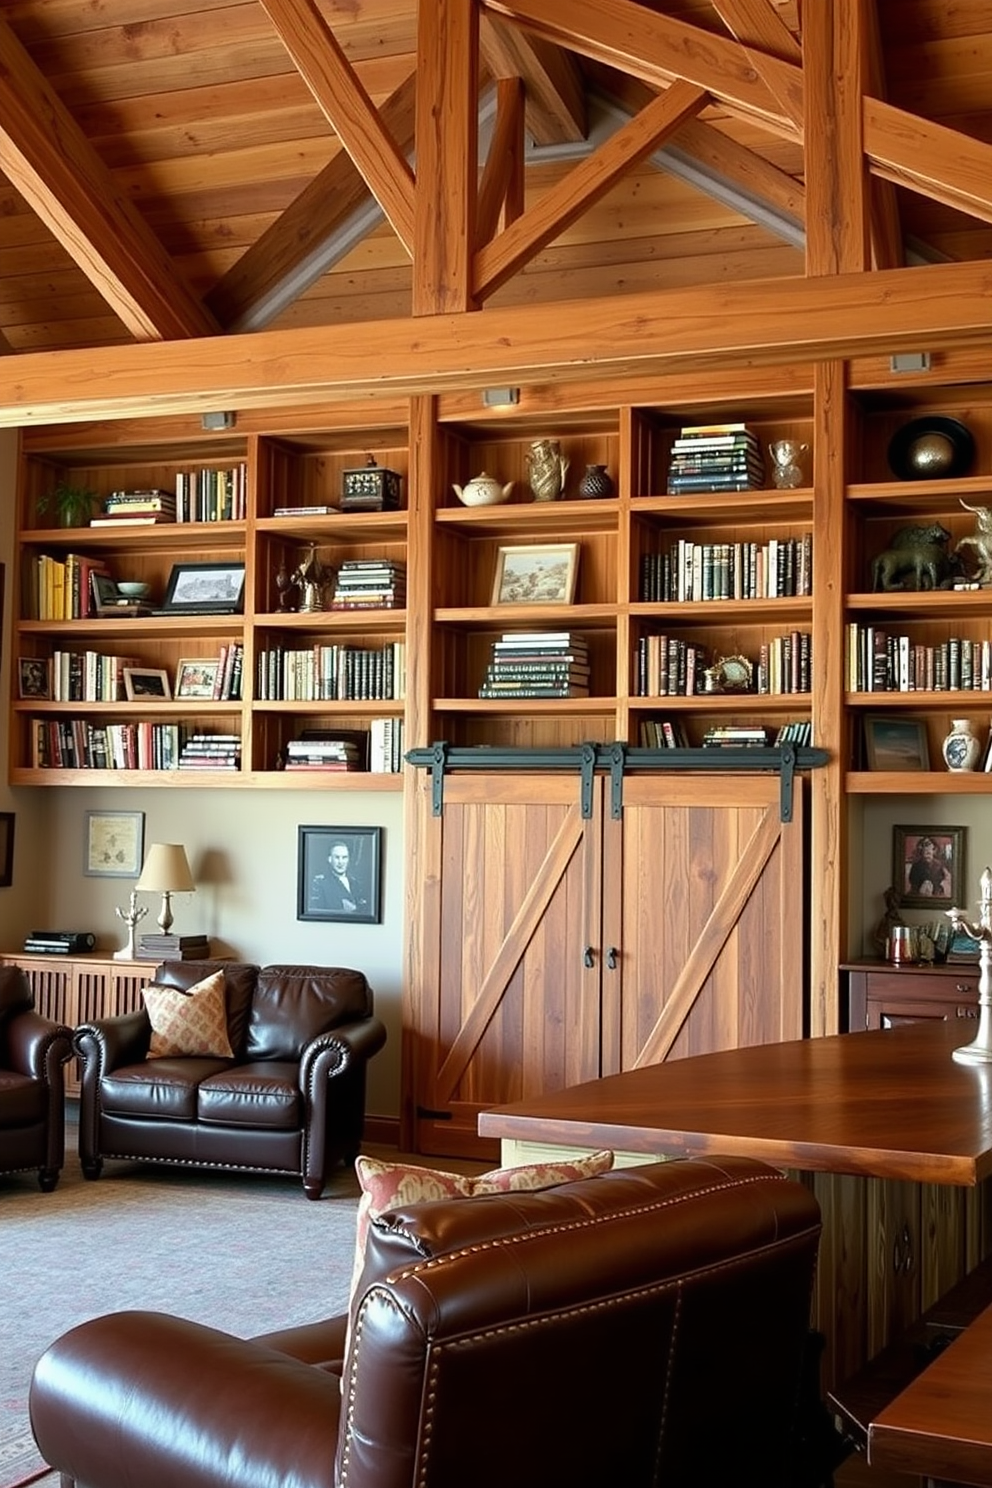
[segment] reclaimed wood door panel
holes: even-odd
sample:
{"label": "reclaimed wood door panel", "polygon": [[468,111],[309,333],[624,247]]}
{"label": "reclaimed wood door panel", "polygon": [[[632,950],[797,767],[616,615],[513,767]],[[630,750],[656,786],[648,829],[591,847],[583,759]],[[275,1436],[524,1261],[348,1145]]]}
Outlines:
{"label": "reclaimed wood door panel", "polygon": [[616,975],[604,971],[604,1073],[715,1050],[802,1037],[805,1003],[803,810],[801,786],[796,786],[792,821],[781,822],[778,776],[673,776],[632,777],[624,781],[623,823],[606,823],[604,942],[619,949]]}
{"label": "reclaimed wood door panel", "polygon": [[434,901],[439,922],[431,937],[437,988],[436,1025],[427,1047],[419,1047],[417,1113],[419,1150],[454,1153],[473,1149],[478,1110],[596,1077],[599,1073],[600,1023],[598,955],[587,956],[587,948],[600,946],[602,781],[595,781],[593,819],[581,817],[577,777],[452,776],[445,780],[443,813],[430,824],[439,882]]}

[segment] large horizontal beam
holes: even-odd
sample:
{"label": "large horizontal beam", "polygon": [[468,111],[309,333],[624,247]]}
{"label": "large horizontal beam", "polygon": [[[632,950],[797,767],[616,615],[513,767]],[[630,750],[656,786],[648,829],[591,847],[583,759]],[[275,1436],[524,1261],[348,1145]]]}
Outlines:
{"label": "large horizontal beam", "polygon": [[0,359],[0,426],[296,405],[489,386],[670,373],[986,343],[992,331],[992,263],[974,262],[789,280],[774,280],[608,297],[538,310],[529,305],[336,327],[281,330],[189,341],[27,354]]}

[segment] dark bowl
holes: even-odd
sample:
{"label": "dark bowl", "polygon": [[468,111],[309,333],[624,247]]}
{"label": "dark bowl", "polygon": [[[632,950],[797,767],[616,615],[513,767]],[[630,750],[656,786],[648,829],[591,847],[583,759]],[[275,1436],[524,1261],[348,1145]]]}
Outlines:
{"label": "dark bowl", "polygon": [[933,415],[916,419],[905,425],[893,436],[888,449],[889,466],[897,477],[904,480],[951,478],[963,475],[974,461],[975,446],[972,434],[962,422],[953,418]]}

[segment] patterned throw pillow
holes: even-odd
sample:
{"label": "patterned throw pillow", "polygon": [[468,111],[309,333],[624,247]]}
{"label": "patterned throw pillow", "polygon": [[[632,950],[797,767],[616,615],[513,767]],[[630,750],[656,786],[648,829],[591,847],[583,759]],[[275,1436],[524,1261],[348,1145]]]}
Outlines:
{"label": "patterned throw pillow", "polygon": [[148,1055],[149,1059],[173,1056],[189,1056],[234,1057],[227,1031],[224,971],[219,970],[185,991],[152,983],[145,987],[142,994],[152,1027],[151,1040]]}
{"label": "patterned throw pillow", "polygon": [[362,1272],[370,1223],[381,1215],[409,1204],[441,1199],[464,1198],[510,1192],[538,1191],[603,1173],[613,1168],[613,1152],[602,1151],[571,1160],[496,1169],[474,1177],[409,1165],[385,1162],[363,1156],[358,1156],[355,1167],[362,1193],[357,1211],[355,1259],[352,1280],[352,1301]]}

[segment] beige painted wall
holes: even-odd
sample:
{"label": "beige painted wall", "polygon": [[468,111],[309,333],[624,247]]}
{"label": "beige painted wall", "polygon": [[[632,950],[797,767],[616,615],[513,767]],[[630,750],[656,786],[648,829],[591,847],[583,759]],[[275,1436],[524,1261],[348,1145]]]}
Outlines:
{"label": "beige painted wall", "polygon": [[[184,843],[198,888],[195,894],[173,896],[176,931],[206,930],[221,949],[249,962],[293,961],[355,966],[367,974],[390,1034],[386,1047],[370,1066],[368,1112],[375,1116],[398,1116],[401,1026],[402,940],[404,897],[401,796],[394,794],[322,791],[65,788],[11,788],[8,784],[8,735],[5,723],[0,744],[0,809],[16,812],[14,884],[0,891],[0,940],[5,949],[20,949],[27,932],[38,927],[93,930],[101,948],[117,949],[126,938],[114,906],[126,907],[133,880],[85,877],[83,871],[86,812],[97,810],[136,810],[145,813],[145,843],[178,841]],[[383,910],[380,926],[296,921],[298,825],[383,826]],[[13,431],[0,431],[0,557],[7,563],[0,697],[10,697],[11,575],[17,436]],[[158,896],[141,896],[150,909],[145,923],[152,926],[160,903]]]}

